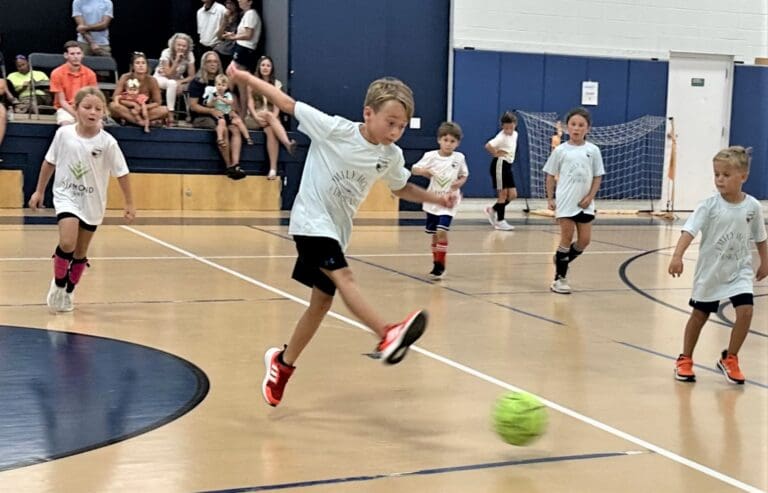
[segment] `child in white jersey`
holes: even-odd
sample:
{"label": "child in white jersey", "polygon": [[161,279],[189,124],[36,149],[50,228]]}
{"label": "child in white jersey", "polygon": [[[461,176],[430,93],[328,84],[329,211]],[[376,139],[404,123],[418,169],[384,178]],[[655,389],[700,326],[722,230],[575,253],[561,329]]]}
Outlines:
{"label": "child in white jersey", "polygon": [[286,383],[294,371],[294,363],[316,332],[332,304],[337,288],[350,311],[381,339],[374,353],[384,364],[395,364],[401,361],[408,349],[424,332],[428,320],[425,310],[414,311],[400,323],[388,324],[362,296],[344,255],[351,233],[353,216],[377,179],[383,178],[395,195],[408,201],[433,203],[452,208],[456,200],[455,195],[437,195],[408,182],[410,174],[405,166],[402,150],[394,144],[402,135],[413,113],[414,107],[413,94],[409,87],[397,79],[385,78],[371,82],[366,95],[363,112],[364,123],[353,122],[338,116],[332,117],[302,102],[298,102],[270,83],[241,70],[232,63],[227,71],[231,79],[240,84],[246,84],[263,95],[283,112],[293,114],[300,123],[299,129],[311,138],[300,186],[290,217],[289,233],[294,236],[298,254],[292,277],[312,289],[309,305],[297,324],[286,347],[268,349],[264,358],[266,374],[262,383],[262,394],[268,405],[277,406],[281,401]]}
{"label": "child in white jersey", "polygon": [[505,209],[508,204],[517,197],[517,191],[515,185],[512,169],[517,147],[518,134],[516,130],[517,118],[513,112],[505,112],[500,119],[501,129],[497,135],[485,144],[485,148],[492,157],[490,165],[490,172],[493,187],[496,192],[496,203],[491,207],[486,207],[485,212],[491,225],[497,230],[510,231],[515,228],[505,220]]}
{"label": "child in white jersey", "polygon": [[[693,309],[685,328],[683,350],[676,362],[675,376],[678,381],[695,382],[692,355],[701,331],[710,314],[718,311],[720,300],[729,298],[736,313],[736,320],[732,329],[728,348],[723,350],[717,365],[729,383],[744,384],[745,378],[739,367],[738,353],[747,336],[753,315],[753,279],[762,280],[768,276],[768,238],[760,203],[754,198],[742,192],[742,185],[746,182],[749,171],[749,151],[741,146],[732,146],[717,153],[713,158],[714,180],[718,193],[703,201],[685,223],[668,269],[673,278],[683,273],[683,255],[700,230],[702,234],[691,297],[689,304]],[[756,242],[760,263],[755,276],[752,265],[751,242]]]}
{"label": "child in white jersey", "polygon": [[54,275],[46,300],[49,309],[54,312],[68,312],[73,310],[73,292],[87,265],[87,250],[98,225],[102,222],[106,207],[109,176],[116,176],[124,197],[126,221],[131,222],[135,216],[128,170],[125,159],[115,139],[101,128],[107,105],[105,97],[101,91],[93,87],[84,87],[75,95],[76,124],[59,128],[41,166],[37,187],[28,204],[33,210],[42,206],[46,187],[54,173],[53,198],[59,232],[59,242],[53,258],[53,269]]}
{"label": "child in white jersey", "polygon": [[[595,217],[595,209],[594,200],[605,172],[600,150],[597,146],[586,140],[591,124],[591,117],[586,109],[579,107],[571,110],[566,117],[568,141],[559,145],[551,154],[542,170],[546,173],[546,193],[549,209],[554,211],[560,227],[560,240],[554,259],[556,270],[555,278],[550,288],[554,293],[567,294],[572,292],[566,277],[570,262],[574,261],[586,248],[591,240],[591,223]],[[578,238],[573,242],[574,232]]]}
{"label": "child in white jersey", "polygon": [[[431,178],[427,190],[440,195],[455,194],[466,181],[469,173],[464,154],[455,151],[462,138],[462,130],[458,124],[451,122],[443,122],[438,129],[438,138],[439,150],[428,151],[411,169],[412,174]],[[436,280],[444,277],[448,247],[448,231],[459,204],[460,194],[455,205],[451,208],[447,208],[434,204],[424,203],[423,209],[427,214],[425,232],[432,236],[431,249],[433,257],[433,268],[429,275]]]}

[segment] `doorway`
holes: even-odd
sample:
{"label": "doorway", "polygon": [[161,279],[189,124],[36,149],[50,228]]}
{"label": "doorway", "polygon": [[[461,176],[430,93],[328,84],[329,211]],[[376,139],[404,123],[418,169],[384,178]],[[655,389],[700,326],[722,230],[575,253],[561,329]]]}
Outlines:
{"label": "doorway", "polygon": [[[677,160],[675,200],[675,210],[692,210],[702,200],[716,191],[712,175],[712,157],[729,142],[733,77],[733,56],[727,55],[670,52],[667,104],[667,116],[674,118],[677,141]],[[663,196],[667,196],[668,182],[664,182]]]}

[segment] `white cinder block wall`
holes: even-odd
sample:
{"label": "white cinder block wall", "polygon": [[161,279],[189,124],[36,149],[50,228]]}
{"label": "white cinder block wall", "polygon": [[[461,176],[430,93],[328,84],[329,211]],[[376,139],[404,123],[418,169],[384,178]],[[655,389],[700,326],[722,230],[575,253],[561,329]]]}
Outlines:
{"label": "white cinder block wall", "polygon": [[768,57],[768,0],[453,0],[453,47],[458,48],[471,47],[484,50],[576,55],[668,59],[670,51],[698,52],[734,55],[737,60],[751,65],[756,57]]}

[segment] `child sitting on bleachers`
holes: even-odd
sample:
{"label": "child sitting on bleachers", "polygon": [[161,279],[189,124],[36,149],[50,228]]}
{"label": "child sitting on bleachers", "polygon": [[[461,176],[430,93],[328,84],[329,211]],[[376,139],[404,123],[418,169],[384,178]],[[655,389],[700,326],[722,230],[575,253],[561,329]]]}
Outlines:
{"label": "child sitting on bleachers", "polygon": [[140,88],[140,83],[138,79],[132,78],[127,80],[126,85],[126,91],[120,94],[120,103],[130,108],[131,113],[136,116],[138,123],[144,127],[144,133],[150,133],[149,125],[150,121],[148,116],[148,112],[146,104],[148,100],[148,96],[139,92]]}
{"label": "child sitting on bleachers", "polygon": [[215,79],[215,86],[210,86],[206,87],[203,95],[203,101],[206,106],[214,108],[224,114],[218,120],[216,128],[217,138],[217,144],[220,146],[226,146],[226,141],[227,127],[232,124],[237,127],[249,146],[254,144],[254,143],[244,122],[232,108],[234,99],[232,93],[228,90],[229,84],[229,78],[223,74],[218,74]]}

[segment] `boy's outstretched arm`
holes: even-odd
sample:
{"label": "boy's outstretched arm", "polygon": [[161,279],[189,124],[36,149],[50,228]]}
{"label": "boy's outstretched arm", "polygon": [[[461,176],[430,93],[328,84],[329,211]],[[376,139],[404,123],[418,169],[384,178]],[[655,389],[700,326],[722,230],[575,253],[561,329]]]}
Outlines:
{"label": "boy's outstretched arm", "polygon": [[668,268],[668,273],[674,277],[679,277],[683,270],[683,255],[692,242],[695,237],[686,231],[682,231]]}
{"label": "boy's outstretched arm", "polygon": [[437,195],[411,183],[407,183],[406,186],[399,190],[393,190],[392,193],[398,197],[412,202],[421,203],[433,203],[443,207],[450,208],[454,206],[457,199],[457,195],[453,193],[444,195]]}
{"label": "boy's outstretched arm", "polygon": [[263,95],[284,113],[293,114],[295,107],[295,100],[284,92],[273,85],[260,79],[246,71],[241,70],[232,62],[227,69],[227,74],[232,81],[239,84],[246,84],[256,91]]}

